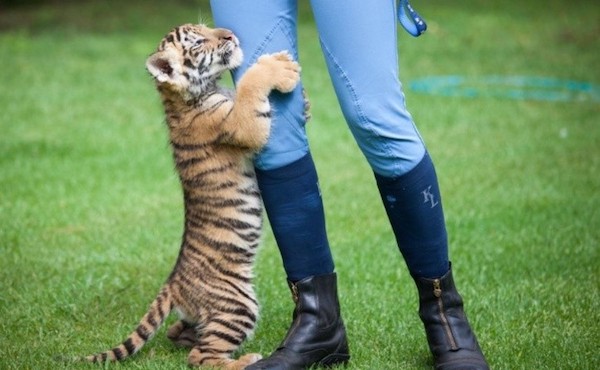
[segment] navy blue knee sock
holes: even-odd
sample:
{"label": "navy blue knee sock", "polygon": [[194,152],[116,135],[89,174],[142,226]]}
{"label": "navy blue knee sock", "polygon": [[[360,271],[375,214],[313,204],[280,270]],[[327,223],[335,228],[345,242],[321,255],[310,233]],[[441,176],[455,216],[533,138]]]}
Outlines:
{"label": "navy blue knee sock", "polygon": [[283,167],[273,170],[257,170],[258,183],[269,220],[282,257],[285,271],[289,280],[295,282],[310,276],[333,273],[334,267],[326,232],[324,213],[317,175],[310,153],[299,160]]}
{"label": "navy blue knee sock", "polygon": [[412,276],[416,277],[435,278],[443,276],[449,270],[447,238],[444,216],[437,178],[433,164],[427,152],[425,156],[415,168],[402,176],[395,178],[389,178],[375,174],[376,181],[391,225],[401,252]]}

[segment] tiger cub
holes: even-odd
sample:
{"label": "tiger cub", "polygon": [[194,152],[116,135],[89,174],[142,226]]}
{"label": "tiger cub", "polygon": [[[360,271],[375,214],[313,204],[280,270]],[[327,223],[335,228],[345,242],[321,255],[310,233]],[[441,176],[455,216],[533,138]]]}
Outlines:
{"label": "tiger cub", "polygon": [[260,354],[247,354],[234,361],[232,354],[254,329],[258,313],[258,305],[252,285],[252,267],[262,227],[262,206],[251,158],[266,142],[269,135],[271,111],[267,95],[273,90],[289,93],[298,84],[300,68],[287,52],[261,56],[240,79],[234,93],[218,86],[217,82],[222,72],[239,67],[243,57],[238,40],[230,30],[212,29],[203,25],[186,24],[175,28],[162,39],[156,52],[147,59],[146,66],[155,81],[164,106],[175,163],[183,189],[185,216],[183,239],[177,261],[171,274],[137,327],[121,345],[102,353],[86,357],[87,361],[100,362],[121,360],[136,353],[155,333],[171,311],[176,311],[181,318],[166,333],[176,344],[192,348],[188,358],[189,365],[241,369],[261,358]]}

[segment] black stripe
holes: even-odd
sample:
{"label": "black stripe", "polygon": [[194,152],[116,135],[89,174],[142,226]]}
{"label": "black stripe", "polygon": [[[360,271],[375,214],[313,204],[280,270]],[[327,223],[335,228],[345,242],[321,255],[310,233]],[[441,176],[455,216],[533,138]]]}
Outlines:
{"label": "black stripe", "polygon": [[[258,302],[252,297],[244,291],[237,285],[230,282],[230,281],[226,281],[224,282],[231,286],[234,290],[238,292],[238,293],[254,303],[256,305],[258,305]],[[251,321],[255,321],[257,317],[253,317]]]}
{"label": "black stripe", "polygon": [[191,166],[204,162],[208,157],[193,157],[185,160],[181,160],[176,162],[176,165],[179,169],[184,170]]}
{"label": "black stripe", "polygon": [[164,299],[161,299],[163,298],[159,296],[158,298],[160,299],[160,304],[158,307],[158,312],[160,317],[160,321],[159,325],[164,321],[165,317],[169,314],[171,310],[171,306],[168,307],[168,311],[165,312],[163,309]]}
{"label": "black stripe", "polygon": [[254,225],[247,222],[242,221],[238,219],[228,218],[223,218],[223,220],[229,224],[233,228],[239,230],[245,230],[255,228],[255,226]]}
{"label": "black stripe", "polygon": [[[258,197],[259,195],[260,197],[260,192],[257,188],[251,187],[253,188],[240,189],[239,192],[240,193],[244,195],[249,195]],[[247,174],[247,177],[254,179],[255,177],[253,173],[251,174]]]}
{"label": "black stripe", "polygon": [[206,180],[195,176],[191,179],[183,179],[182,181],[185,185],[195,187],[202,187],[204,192],[207,192],[227,189],[238,186],[237,182],[233,181],[226,181],[220,182],[215,184],[214,182],[209,184]]}
{"label": "black stripe", "polygon": [[[208,357],[203,357],[201,361],[200,360],[200,364],[202,364],[209,360],[220,360],[224,359],[221,357],[211,356],[206,356]],[[210,346],[213,344],[208,344],[206,345]],[[206,352],[203,349],[202,353]]]}
{"label": "black stripe", "polygon": [[236,297],[233,298],[227,297],[221,294],[211,294],[214,296],[215,300],[219,301],[219,303],[223,304],[227,307],[230,308],[233,306],[244,309],[248,307]]}
{"label": "black stripe", "polygon": [[233,309],[225,307],[222,307],[221,310],[222,312],[227,313],[233,314],[239,316],[244,316],[248,318],[253,322],[256,322],[256,315],[253,314],[250,310],[243,308],[237,308]]}
{"label": "black stripe", "polygon": [[228,342],[236,345],[240,345],[243,341],[239,338],[237,338],[226,333],[220,331],[212,330],[214,331],[209,331],[205,333],[205,336],[208,337],[212,335],[224,340]]}
{"label": "black stripe", "polygon": [[153,315],[149,315],[147,319],[148,323],[154,328],[156,328],[159,324],[155,319]]}
{"label": "black stripe", "polygon": [[195,196],[186,200],[187,204],[191,205],[204,204],[204,205],[208,204],[215,207],[221,208],[238,207],[247,204],[246,200],[239,198],[227,198],[208,196]]}
{"label": "black stripe", "polygon": [[[256,229],[254,225],[249,224],[235,219],[220,217],[216,214],[215,217],[210,217],[207,215],[194,215],[196,220],[192,220],[190,216],[186,222],[190,226],[197,228],[203,229],[206,224],[210,224],[218,228],[223,229],[234,232],[237,234],[239,230]],[[202,223],[197,222],[201,221]]]}
{"label": "black stripe", "polygon": [[125,357],[123,353],[120,348],[117,347],[112,350],[115,356],[118,361],[123,359]]}
{"label": "black stripe", "polygon": [[208,111],[213,111],[217,109],[222,105],[227,102],[231,100],[223,96],[223,99],[220,100],[215,103],[206,109],[210,110]]}
{"label": "black stripe", "polygon": [[[225,96],[222,95],[223,99],[219,100],[211,105],[211,106],[205,108],[198,111],[190,121],[194,121],[199,117],[206,114],[210,114],[210,113],[215,111],[216,110],[222,105],[225,103],[230,101],[230,99]],[[213,94],[209,96],[202,99],[206,100],[214,95],[215,94]]]}
{"label": "black stripe", "polygon": [[198,118],[199,117],[206,114],[207,110],[201,110],[199,111],[195,114],[193,118],[190,119],[191,122],[193,122],[197,120]]}
{"label": "black stripe", "polygon": [[[156,299],[157,306],[156,307],[156,311],[158,312],[160,323],[165,318],[165,314],[166,314],[162,309],[162,305],[164,301],[163,297],[159,295]],[[157,326],[156,324],[155,327]]]}
{"label": "black stripe", "polygon": [[182,179],[182,182],[184,186],[193,187],[193,188],[202,187],[206,187],[208,184],[206,180],[199,178],[195,177],[191,179]]}
{"label": "black stripe", "polygon": [[254,325],[256,324],[245,321],[237,319],[233,319],[232,321],[250,330],[251,330],[256,326]]}
{"label": "black stripe", "polygon": [[262,214],[262,208],[246,208],[239,210],[240,212],[251,215],[257,216],[261,216]]}
{"label": "black stripe", "polygon": [[204,235],[190,231],[189,232],[190,236],[200,241],[204,244],[215,249],[220,250],[224,252],[234,253],[238,253],[244,255],[248,255],[248,251],[246,249],[238,247],[236,244],[225,242],[221,242],[210,238]]}
{"label": "black stripe", "polygon": [[238,238],[239,237],[246,242],[251,243],[256,241],[261,238],[261,234],[257,232],[252,232],[245,234],[241,233],[237,233]]}
{"label": "black stripe", "polygon": [[[254,171],[247,171],[243,172],[243,174],[244,176],[250,179],[254,179],[256,176]],[[258,193],[258,192],[257,188],[253,187],[249,189],[243,189],[246,191],[251,190],[255,190],[253,191]]]}
{"label": "black stripe", "polygon": [[128,353],[126,354],[130,355],[134,353],[135,351],[135,347],[131,338],[128,338],[123,344]]}
{"label": "black stripe", "polygon": [[194,217],[188,216],[185,222],[187,226],[190,226],[190,228],[199,229],[203,229],[208,224],[223,229],[231,229],[223,222],[221,220],[218,216],[212,217],[208,215],[194,215]]}
{"label": "black stripe", "polygon": [[[233,331],[238,332],[243,335],[245,336],[245,331],[238,326],[233,323],[235,322],[222,320],[216,318],[212,320],[214,321],[213,322],[219,323],[221,325]],[[246,325],[242,325],[245,326],[246,328]]]}
{"label": "black stripe", "polygon": [[[169,290],[164,288],[160,290],[159,296],[163,299],[167,299],[169,296]],[[173,304],[169,305],[169,309],[171,309],[172,305]]]}
{"label": "black stripe", "polygon": [[198,65],[200,66],[198,67],[202,67],[205,66],[206,55],[203,55],[201,60],[200,61]]}
{"label": "black stripe", "polygon": [[202,349],[202,353],[213,353],[211,354],[226,352],[226,350],[221,351],[214,348],[212,341],[208,341],[198,340],[196,344],[196,345]]}
{"label": "black stripe", "polygon": [[136,328],[136,332],[144,342],[147,342],[149,338],[149,333],[144,326],[140,325]]}
{"label": "black stripe", "polygon": [[[191,281],[186,274],[182,273],[178,273],[176,278],[182,281],[183,281],[185,286],[195,286],[196,284]],[[199,280],[203,280],[199,274],[195,274],[197,275],[194,277],[201,279]],[[183,272],[182,270],[181,272]]]}
{"label": "black stripe", "polygon": [[233,111],[234,105],[231,105],[228,111],[225,115],[223,119],[221,121],[222,123],[225,122]]}
{"label": "black stripe", "polygon": [[[213,225],[215,227],[229,231],[233,233],[245,242],[244,244],[248,247],[252,247],[256,241],[261,237],[260,233],[262,223],[259,219],[259,225],[249,228],[250,232],[244,233],[242,229],[233,227],[230,225],[223,222],[219,219],[208,218],[203,220],[204,223]],[[254,254],[245,253],[241,253],[246,257],[252,257]],[[203,227],[200,225],[190,225],[199,228]],[[244,251],[248,252],[247,247]],[[244,231],[248,230],[248,229],[244,229]],[[239,255],[239,252],[235,255]]]}
{"label": "black stripe", "polygon": [[254,258],[252,257],[245,256],[245,258],[243,257],[235,257],[228,255],[223,255],[222,257],[228,262],[236,265],[247,264],[252,264]]}
{"label": "black stripe", "polygon": [[189,68],[191,69],[195,69],[195,67],[190,59],[185,59],[184,62],[184,66]]}
{"label": "black stripe", "polygon": [[198,46],[205,43],[206,42],[208,42],[208,39],[200,38],[199,38],[195,40],[196,45],[198,45]]}
{"label": "black stripe", "polygon": [[212,345],[208,343],[205,343],[202,345],[207,346],[202,348],[202,353],[217,355],[220,354],[229,354],[233,352],[231,349],[220,349],[212,347],[209,347]]}
{"label": "black stripe", "polygon": [[226,132],[221,132],[217,137],[215,140],[217,142],[222,142],[230,140],[232,137],[232,133]]}
{"label": "black stripe", "polygon": [[194,151],[202,149],[209,147],[212,143],[192,144],[181,144],[171,141],[171,144],[175,150],[182,151]]}

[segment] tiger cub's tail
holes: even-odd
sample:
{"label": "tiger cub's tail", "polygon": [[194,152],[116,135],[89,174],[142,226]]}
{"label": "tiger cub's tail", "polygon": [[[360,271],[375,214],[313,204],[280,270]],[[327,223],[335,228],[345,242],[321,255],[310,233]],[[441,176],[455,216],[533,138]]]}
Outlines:
{"label": "tiger cub's tail", "polygon": [[171,291],[169,285],[165,284],[156,298],[151,304],[147,312],[143,317],[135,330],[119,345],[107,351],[93,355],[88,356],[82,359],[91,362],[119,361],[129,357],[136,353],[150,340],[160,327],[173,308]]}

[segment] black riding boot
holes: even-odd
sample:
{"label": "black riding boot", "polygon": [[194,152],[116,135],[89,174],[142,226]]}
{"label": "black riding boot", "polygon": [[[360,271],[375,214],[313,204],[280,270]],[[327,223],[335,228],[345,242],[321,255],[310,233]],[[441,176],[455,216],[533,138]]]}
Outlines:
{"label": "black riding boot", "polygon": [[419,314],[424,325],[430,349],[434,358],[436,370],[488,370],[489,368],[475,336],[471,329],[463,309],[463,302],[454,285],[451,269],[443,277],[436,279],[416,278],[415,280],[419,293],[420,303]]}
{"label": "black riding boot", "polygon": [[341,317],[337,292],[337,284],[336,273],[320,276],[312,276],[295,283],[288,282],[290,287],[296,307],[293,313],[293,321],[284,340],[276,351],[269,357],[249,366],[247,370],[267,369],[272,370],[295,370],[306,369],[314,365],[329,366],[347,362],[350,358],[344,324]]}

